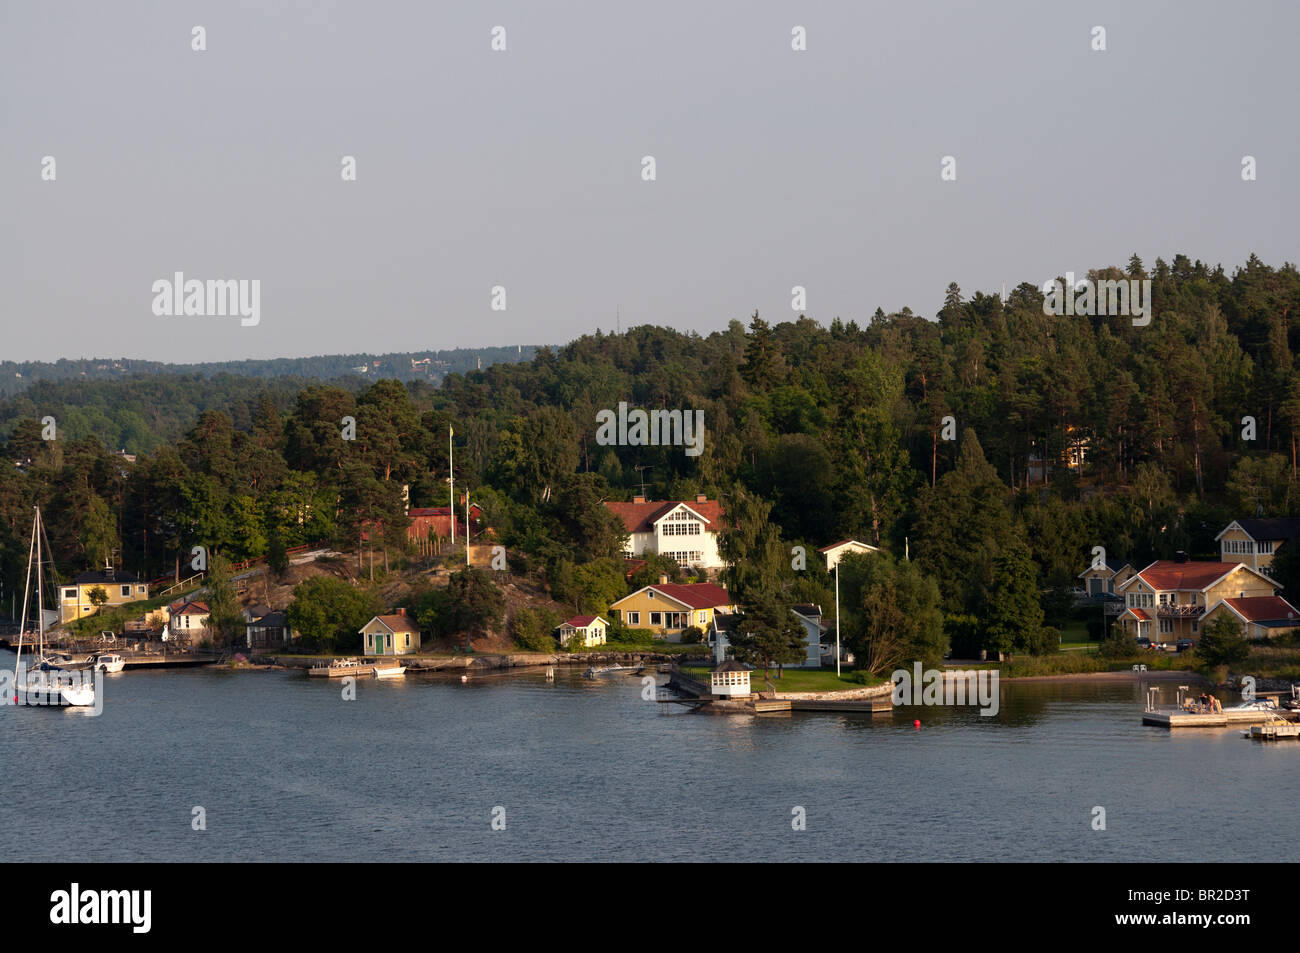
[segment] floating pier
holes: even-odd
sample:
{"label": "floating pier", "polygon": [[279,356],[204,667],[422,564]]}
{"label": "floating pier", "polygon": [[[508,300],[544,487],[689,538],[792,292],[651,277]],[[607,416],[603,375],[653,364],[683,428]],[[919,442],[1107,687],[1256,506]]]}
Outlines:
{"label": "floating pier", "polygon": [[892,712],[893,707],[891,695],[880,695],[866,698],[850,699],[791,699],[789,702],[793,711],[867,712],[871,713]]}
{"label": "floating pier", "polygon": [[1170,729],[1176,728],[1203,727],[1207,728],[1220,727],[1262,725],[1284,713],[1265,710],[1226,709],[1217,713],[1207,713],[1187,712],[1179,710],[1167,711],[1143,711],[1142,724]]}
{"label": "floating pier", "polygon": [[1300,724],[1294,723],[1273,721],[1262,725],[1253,725],[1249,730],[1249,738],[1262,741],[1267,740],[1295,739],[1300,738]]}
{"label": "floating pier", "polygon": [[1300,711],[1280,708],[1224,708],[1211,712],[1189,711],[1183,705],[1185,699],[1190,697],[1188,685],[1178,686],[1178,703],[1174,709],[1162,710],[1156,706],[1157,690],[1154,686],[1148,690],[1147,704],[1142,716],[1142,724],[1169,729],[1180,728],[1210,728],[1240,726],[1292,725],[1293,720],[1300,718]]}

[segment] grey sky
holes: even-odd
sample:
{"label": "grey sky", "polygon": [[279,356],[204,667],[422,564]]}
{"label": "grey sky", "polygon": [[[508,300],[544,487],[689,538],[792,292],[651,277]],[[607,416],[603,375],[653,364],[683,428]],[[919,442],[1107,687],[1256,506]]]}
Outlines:
{"label": "grey sky", "polygon": [[[790,318],[790,287],[806,285],[811,317],[866,320],[877,306],[934,315],[951,280],[969,294],[1107,264],[1183,253],[1232,268],[1253,251],[1272,264],[1294,259],[1300,164],[1292,52],[1300,16],[1292,3],[792,2],[616,3],[0,2],[0,309],[5,327],[0,359],[129,356],[178,362],[564,341],[594,329],[653,322],[707,333],[758,309],[772,321]],[[241,328],[238,317],[155,317],[150,285],[180,270],[189,278],[261,279],[261,325]],[[941,156],[957,157],[957,182],[940,182]],[[489,310],[491,286],[506,286],[508,310]],[[1256,156],[1259,181],[1241,181],[1241,157]],[[356,156],[358,181],[341,181],[341,156]],[[790,50],[792,26],[807,27],[808,51]],[[490,51],[490,29],[506,27],[508,51]],[[40,181],[42,156],[56,157],[57,182]],[[1092,26],[1106,27],[1107,52],[1090,50]],[[207,28],[207,51],[190,50],[192,26]],[[655,156],[658,181],[640,181],[641,159]]]}

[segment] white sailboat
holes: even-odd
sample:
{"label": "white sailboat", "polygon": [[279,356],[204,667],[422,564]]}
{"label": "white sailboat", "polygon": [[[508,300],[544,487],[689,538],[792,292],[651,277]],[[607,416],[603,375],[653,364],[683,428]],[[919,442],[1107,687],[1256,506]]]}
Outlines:
{"label": "white sailboat", "polygon": [[[44,635],[45,627],[43,572],[44,552],[49,546],[38,506],[35,511],[26,580],[14,679],[15,691],[25,695],[24,704],[37,706],[92,707],[96,705],[96,687],[93,671],[69,670],[45,653]],[[26,633],[33,567],[36,574],[36,599],[37,642],[34,652],[29,648],[35,664],[30,670],[25,670],[22,662],[24,637]]]}

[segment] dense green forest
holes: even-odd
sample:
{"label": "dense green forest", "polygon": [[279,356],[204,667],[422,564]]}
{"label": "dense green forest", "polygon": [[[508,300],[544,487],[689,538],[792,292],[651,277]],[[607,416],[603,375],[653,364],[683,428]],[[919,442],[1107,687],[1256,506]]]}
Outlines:
{"label": "dense green forest", "polygon": [[[401,380],[424,380],[438,382],[447,374],[465,372],[482,365],[532,359],[535,346],[510,346],[380,354],[363,353],[295,358],[260,359],[175,365],[129,358],[105,359],[63,359],[53,362],[24,362],[0,361],[0,397],[13,396],[38,383],[72,381],[80,382],[115,381],[143,375],[180,374],[205,378],[231,375],[261,379],[290,378],[321,380],[356,377],[390,377]],[[0,420],[7,420],[11,415],[5,412]]]}
{"label": "dense green forest", "polygon": [[[193,544],[239,559],[325,537],[355,546],[363,523],[383,528],[375,542],[399,552],[404,536],[401,487],[408,484],[413,507],[447,503],[448,427],[455,427],[456,492],[467,487],[502,540],[571,603],[601,609],[623,580],[615,567],[621,529],[599,503],[646,490],[652,498],[721,497],[732,525],[723,548],[738,559],[728,579],[753,605],[832,597],[814,549],[847,536],[879,544],[894,556],[845,580],[858,626],[887,624],[885,604],[912,607],[898,626],[930,656],[941,648],[932,610],[982,626],[985,643],[1034,649],[1055,594],[1074,584],[1094,545],[1138,564],[1182,550],[1203,558],[1217,554],[1213,536],[1235,516],[1300,514],[1296,469],[1300,390],[1295,361],[1300,275],[1292,264],[1271,268],[1254,257],[1232,273],[1178,256],[1147,269],[1140,260],[1090,273],[1091,278],[1151,278],[1154,319],[1142,328],[1126,317],[1044,315],[1042,290],[1026,282],[1002,297],[950,288],[935,321],[907,311],[823,326],[806,317],[773,324],[757,314],[706,336],[644,325],[618,335],[595,333],[531,358],[429,381],[353,380],[351,386],[222,376],[156,377],[86,385],[46,384],[5,402],[9,459],[32,463],[0,470],[0,550],[7,591],[24,566],[30,503],[43,504],[60,566],[69,571],[99,564],[110,555],[147,578],[171,571]],[[602,446],[596,441],[597,411],[631,407],[702,410],[707,434],[702,455],[690,457],[680,447]],[[133,465],[112,454],[128,434],[145,451]],[[64,423],[55,442],[42,440],[40,419],[49,413]],[[355,418],[355,441],[341,437],[346,417]],[[798,568],[795,546],[807,550],[807,570]]]}

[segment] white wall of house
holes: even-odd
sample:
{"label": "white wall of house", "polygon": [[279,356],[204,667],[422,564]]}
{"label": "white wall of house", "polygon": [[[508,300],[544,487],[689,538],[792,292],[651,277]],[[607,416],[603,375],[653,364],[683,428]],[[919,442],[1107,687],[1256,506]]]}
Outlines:
{"label": "white wall of house", "polygon": [[654,524],[652,532],[638,532],[630,534],[625,550],[628,555],[638,557],[647,552],[657,555],[671,555],[682,565],[710,569],[723,567],[724,563],[719,555],[717,527],[706,522],[682,505],[666,513]]}

